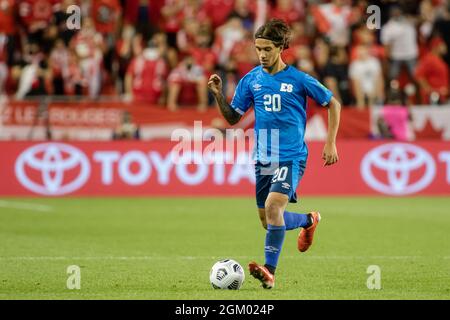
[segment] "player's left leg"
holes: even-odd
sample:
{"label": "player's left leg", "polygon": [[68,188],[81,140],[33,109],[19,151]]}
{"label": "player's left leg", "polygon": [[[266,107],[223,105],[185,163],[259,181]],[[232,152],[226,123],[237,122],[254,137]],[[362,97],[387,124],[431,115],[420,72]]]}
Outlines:
{"label": "player's left leg", "polygon": [[320,221],[321,217],[319,212],[312,212],[307,216],[309,216],[312,222],[311,223],[308,227],[302,229],[299,234],[297,242],[298,251],[303,252],[307,251],[312,244],[314,236],[315,231],[317,226]]}
{"label": "player's left leg", "polygon": [[[297,241],[297,246],[299,251],[303,252],[307,251],[312,244],[314,236],[315,230],[321,218],[320,213],[318,212],[302,213],[298,213],[290,212],[285,210],[283,216],[285,224],[286,231],[293,230],[298,228],[302,228],[298,236]],[[259,217],[263,227],[267,230],[266,212],[265,208],[258,208]]]}
{"label": "player's left leg", "polygon": [[[293,226],[298,226],[302,228],[298,236],[297,243],[298,250],[301,252],[306,252],[312,244],[316,228],[321,218],[320,213],[318,212],[309,212],[311,213],[301,215],[303,217],[298,217],[294,215],[294,221]],[[293,189],[294,193],[291,195],[290,202],[297,202],[297,196],[295,190],[305,171],[306,163],[301,161],[299,162],[293,162],[292,168],[293,174]],[[285,215],[285,220],[286,226],[288,226],[290,217],[289,215]],[[295,220],[296,217],[299,220]],[[297,224],[294,222],[297,221]]]}
{"label": "player's left leg", "polygon": [[[290,211],[285,210],[283,214],[284,220],[285,221],[286,231],[292,230],[300,228],[306,228],[313,224],[309,214],[303,213],[288,212]],[[266,230],[267,228],[266,213],[265,208],[258,208],[258,214],[262,225]]]}
{"label": "player's left leg", "polygon": [[[306,161],[294,161],[285,163],[279,167],[279,173],[273,177],[270,191],[279,192],[285,194],[289,197],[289,202],[296,203],[297,199],[296,189],[304,173],[306,165]],[[285,210],[283,214],[286,230],[293,230],[299,228],[304,228],[308,227],[313,223],[309,215],[305,213],[298,213],[287,211]]]}

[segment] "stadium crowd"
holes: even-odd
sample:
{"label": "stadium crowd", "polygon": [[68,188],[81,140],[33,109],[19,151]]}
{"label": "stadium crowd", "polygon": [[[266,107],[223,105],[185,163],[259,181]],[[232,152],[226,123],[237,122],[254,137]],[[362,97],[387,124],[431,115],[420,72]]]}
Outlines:
{"label": "stadium crowd", "polygon": [[[329,1],[309,0],[149,0],[0,0],[0,95],[18,99],[43,95],[96,98],[100,96],[111,95],[129,101],[143,101],[164,106],[173,111],[184,105],[193,104],[201,111],[214,104],[207,90],[207,78],[214,72],[223,76],[225,95],[230,99],[240,78],[259,63],[252,43],[255,28],[271,18],[279,18],[288,22],[292,30],[290,48],[283,53],[284,60],[321,80],[345,106],[361,108],[392,103],[410,104],[446,104],[449,98],[450,32],[450,3],[445,0],[407,0],[399,1],[333,0]],[[75,4],[81,9],[81,29],[69,30],[67,21],[73,17],[73,11],[66,9]],[[378,5],[381,20],[374,20],[366,10],[371,5]],[[370,28],[378,23],[380,28]]]}

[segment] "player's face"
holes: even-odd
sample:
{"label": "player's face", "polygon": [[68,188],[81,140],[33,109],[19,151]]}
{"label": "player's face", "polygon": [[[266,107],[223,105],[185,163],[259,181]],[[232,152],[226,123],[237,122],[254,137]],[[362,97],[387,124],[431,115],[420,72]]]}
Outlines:
{"label": "player's face", "polygon": [[255,45],[256,51],[260,62],[263,68],[269,68],[273,66],[280,58],[281,51],[282,51],[281,47],[276,47],[271,40],[263,39],[255,39]]}

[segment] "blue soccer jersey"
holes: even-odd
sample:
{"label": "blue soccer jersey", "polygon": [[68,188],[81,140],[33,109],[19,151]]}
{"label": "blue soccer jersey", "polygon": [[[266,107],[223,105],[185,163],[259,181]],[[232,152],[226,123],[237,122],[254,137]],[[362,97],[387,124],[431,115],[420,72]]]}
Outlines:
{"label": "blue soccer jersey", "polygon": [[256,119],[255,126],[255,160],[263,162],[276,162],[294,160],[306,160],[308,152],[304,139],[306,124],[306,117],[307,97],[310,97],[320,105],[325,106],[331,101],[332,93],[313,77],[290,66],[272,75],[264,71],[261,65],[253,69],[240,80],[231,103],[232,108],[242,115],[253,105]]}

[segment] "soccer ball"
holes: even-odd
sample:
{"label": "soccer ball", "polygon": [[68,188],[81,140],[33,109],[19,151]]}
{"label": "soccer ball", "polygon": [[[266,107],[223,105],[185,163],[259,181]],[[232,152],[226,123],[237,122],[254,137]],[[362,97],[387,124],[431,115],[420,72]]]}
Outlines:
{"label": "soccer ball", "polygon": [[223,289],[238,290],[242,285],[245,279],[244,271],[242,267],[239,263],[231,259],[227,259],[216,262],[212,267],[210,273],[210,281],[214,289]]}

